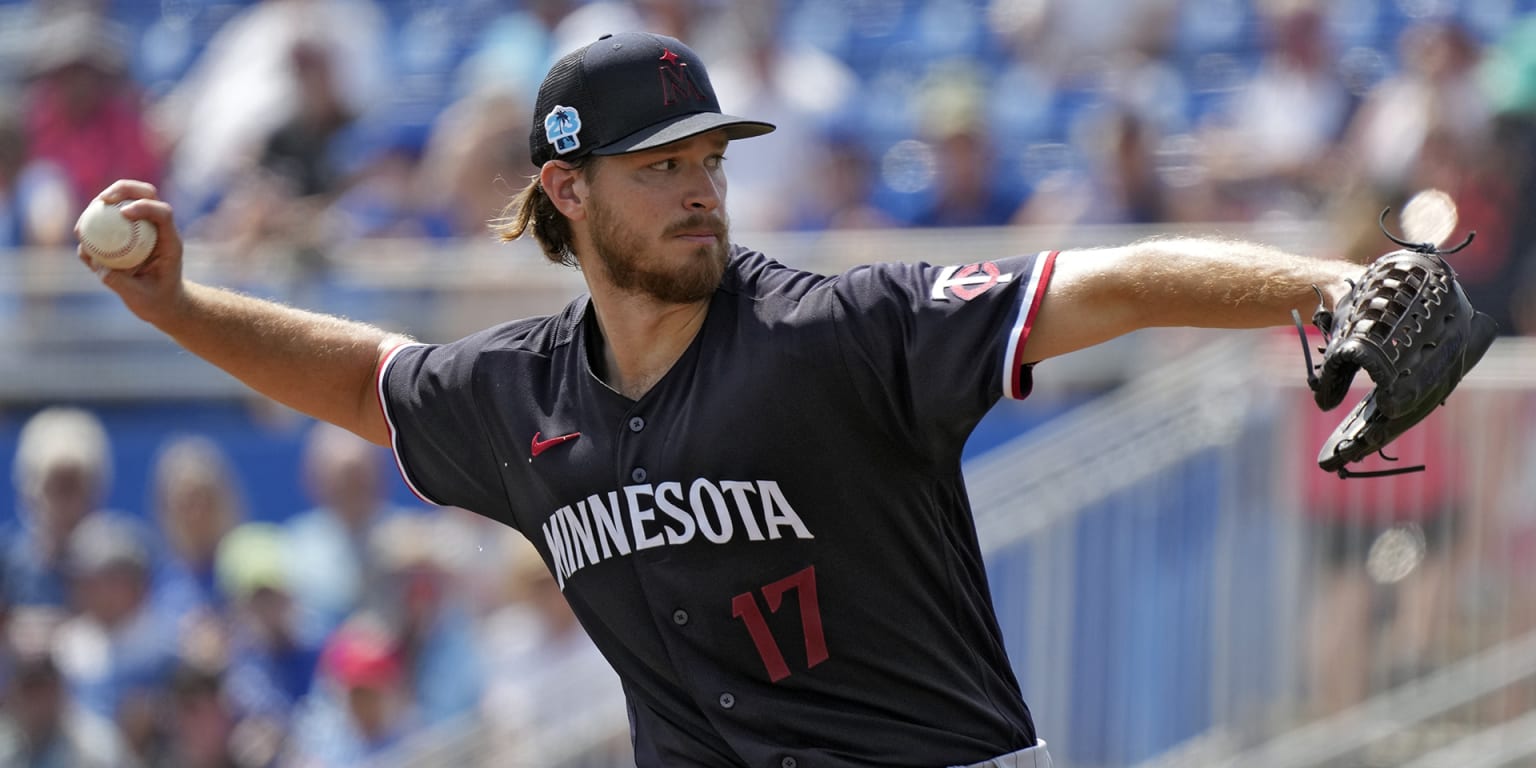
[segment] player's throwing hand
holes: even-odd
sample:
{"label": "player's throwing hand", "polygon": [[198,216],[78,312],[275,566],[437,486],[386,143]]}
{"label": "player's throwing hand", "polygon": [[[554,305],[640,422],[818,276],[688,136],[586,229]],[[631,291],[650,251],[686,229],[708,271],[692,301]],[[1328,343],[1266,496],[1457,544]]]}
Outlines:
{"label": "player's throwing hand", "polygon": [[78,252],[81,262],[94,271],[106,286],[118,294],[128,309],[140,318],[153,323],[156,312],[163,312],[178,300],[182,287],[182,243],[173,221],[173,212],[169,204],[156,198],[157,189],[149,183],[133,180],[119,180],[107,187],[97,198],[109,205],[129,201],[120,209],[125,218],[150,222],[157,229],[157,240],[154,251],[147,260],[131,269],[115,270],[99,266],[82,247]]}

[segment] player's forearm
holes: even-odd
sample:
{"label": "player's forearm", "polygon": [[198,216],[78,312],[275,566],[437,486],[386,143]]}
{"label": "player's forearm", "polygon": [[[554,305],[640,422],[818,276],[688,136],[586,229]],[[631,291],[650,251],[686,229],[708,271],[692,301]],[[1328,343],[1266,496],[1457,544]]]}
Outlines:
{"label": "player's forearm", "polygon": [[1281,325],[1291,322],[1290,310],[1297,309],[1308,319],[1319,302],[1314,286],[1323,291],[1329,307],[1349,289],[1347,281],[1361,274],[1362,266],[1347,261],[1306,257],[1251,242],[1196,238],[1168,238],[1144,241],[1126,247],[1123,291],[1142,312],[1147,325],[1245,328]]}
{"label": "player's forearm", "polygon": [[186,282],[179,301],[148,320],[190,352],[223,369],[253,389],[296,410],[349,429],[374,442],[387,445],[388,438],[374,383],[380,351],[401,338],[369,325],[297,309],[218,288]]}

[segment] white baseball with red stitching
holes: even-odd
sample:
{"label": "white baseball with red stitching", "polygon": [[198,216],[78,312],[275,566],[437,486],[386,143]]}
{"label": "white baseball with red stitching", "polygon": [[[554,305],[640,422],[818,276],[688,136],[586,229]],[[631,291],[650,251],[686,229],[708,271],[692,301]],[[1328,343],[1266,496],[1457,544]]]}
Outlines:
{"label": "white baseball with red stitching", "polygon": [[79,218],[78,231],[83,251],[97,264],[117,270],[134,268],[149,257],[157,241],[157,231],[151,222],[126,219],[118,208],[122,204],[107,205],[99,198],[92,201]]}

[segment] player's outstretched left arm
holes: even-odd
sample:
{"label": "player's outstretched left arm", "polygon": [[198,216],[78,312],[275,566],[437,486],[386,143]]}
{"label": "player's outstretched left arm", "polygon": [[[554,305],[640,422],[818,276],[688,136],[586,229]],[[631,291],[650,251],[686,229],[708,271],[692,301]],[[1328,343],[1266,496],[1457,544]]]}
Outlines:
{"label": "player's outstretched left arm", "polygon": [[1309,318],[1319,302],[1314,286],[1323,291],[1328,306],[1347,293],[1350,280],[1359,276],[1365,268],[1351,262],[1302,256],[1253,242],[1208,238],[1157,238],[1119,247],[1061,252],[1057,257],[1050,283],[1024,351],[1029,363],[1089,347],[1141,328],[1158,327],[1252,328],[1292,324],[1292,308]]}

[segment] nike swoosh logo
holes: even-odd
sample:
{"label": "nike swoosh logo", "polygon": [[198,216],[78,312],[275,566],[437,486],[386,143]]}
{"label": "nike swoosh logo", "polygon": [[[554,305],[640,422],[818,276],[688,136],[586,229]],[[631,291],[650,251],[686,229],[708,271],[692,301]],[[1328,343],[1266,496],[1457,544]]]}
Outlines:
{"label": "nike swoosh logo", "polygon": [[531,455],[535,457],[552,447],[578,438],[581,434],[579,431],[545,440],[540,440],[541,432],[536,432],[532,439],[531,450]]}

